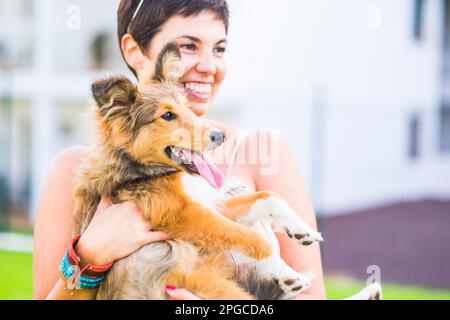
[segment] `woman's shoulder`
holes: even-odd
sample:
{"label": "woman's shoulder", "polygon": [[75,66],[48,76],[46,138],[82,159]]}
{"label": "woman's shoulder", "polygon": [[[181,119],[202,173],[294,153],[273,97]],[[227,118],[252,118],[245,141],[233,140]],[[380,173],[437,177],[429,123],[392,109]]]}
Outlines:
{"label": "woman's shoulder", "polygon": [[76,169],[81,163],[88,153],[89,151],[89,147],[80,145],[76,145],[65,149],[58,153],[55,158],[52,165],[50,173],[51,175],[55,175],[67,179],[72,179]]}
{"label": "woman's shoulder", "polygon": [[260,182],[258,181],[267,176],[276,177],[280,167],[291,160],[292,156],[292,151],[287,140],[276,130],[264,129],[243,129],[243,133],[241,135],[241,140],[239,143],[238,153],[241,158],[246,159],[247,169],[251,174],[256,186]]}
{"label": "woman's shoulder", "polygon": [[83,159],[87,154],[89,149],[83,146],[75,146],[63,150],[57,154],[52,163],[42,190],[36,212],[36,224],[42,226],[42,221],[47,223],[48,219],[55,221],[71,221],[71,215],[73,211],[73,194],[75,183],[75,175],[77,166],[81,163]]}
{"label": "woman's shoulder", "polygon": [[288,143],[279,132],[275,130],[265,129],[254,129],[236,128],[236,134],[240,139],[240,144],[239,149],[242,151],[246,151],[250,150],[257,153],[257,157],[253,157],[251,158],[256,159],[259,165],[261,160],[267,160],[267,157],[271,158],[277,155],[280,150],[288,147]]}
{"label": "woman's shoulder", "polygon": [[88,153],[89,151],[90,150],[88,146],[78,145],[70,147],[69,147],[61,151],[56,155],[55,159],[55,163],[66,166],[75,166],[79,164]]}

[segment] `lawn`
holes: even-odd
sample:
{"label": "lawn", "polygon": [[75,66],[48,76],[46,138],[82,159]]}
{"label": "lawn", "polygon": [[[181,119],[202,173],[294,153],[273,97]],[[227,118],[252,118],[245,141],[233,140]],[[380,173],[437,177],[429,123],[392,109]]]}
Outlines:
{"label": "lawn", "polygon": [[[382,282],[383,294],[383,300],[450,300],[450,291],[444,290],[433,290],[415,286],[409,286],[386,283]],[[349,279],[341,280],[335,279],[337,278],[326,277],[326,286],[328,298],[333,300],[346,298],[360,291],[366,284],[363,282]]]}
{"label": "lawn", "polygon": [[[32,254],[9,252],[0,250],[0,299],[32,299]],[[383,294],[385,300],[396,299],[406,300],[413,299],[417,300],[428,299],[450,299],[450,291],[438,290],[433,290],[417,287],[389,284],[383,283]],[[329,299],[341,299],[353,295],[363,288],[365,284],[359,281],[326,277],[326,286]]]}
{"label": "lawn", "polygon": [[0,299],[32,299],[32,255],[27,253],[19,253],[0,250]]}

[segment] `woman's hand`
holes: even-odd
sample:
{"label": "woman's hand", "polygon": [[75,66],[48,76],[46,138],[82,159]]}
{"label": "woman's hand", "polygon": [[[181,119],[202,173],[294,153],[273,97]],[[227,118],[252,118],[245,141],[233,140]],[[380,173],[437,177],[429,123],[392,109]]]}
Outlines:
{"label": "woman's hand", "polygon": [[152,232],[150,224],[144,220],[142,213],[133,202],[126,202],[113,205],[108,199],[102,198],[95,214],[89,225],[82,235],[77,246],[77,252],[81,258],[86,263],[91,263],[95,265],[105,265],[120,259],[129,255],[141,247],[149,243],[168,239],[167,235],[162,232]]}
{"label": "woman's hand", "polygon": [[179,288],[177,288],[171,285],[167,285],[166,288],[166,292],[170,299],[173,300],[201,300],[201,298],[193,294],[185,289]]}

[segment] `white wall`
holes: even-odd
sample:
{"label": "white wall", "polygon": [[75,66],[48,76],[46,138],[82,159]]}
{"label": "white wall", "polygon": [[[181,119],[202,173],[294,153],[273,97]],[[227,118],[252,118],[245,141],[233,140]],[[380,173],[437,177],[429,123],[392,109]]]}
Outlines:
{"label": "white wall", "polygon": [[[388,1],[337,0],[293,1],[243,1],[231,0],[232,18],[231,22],[228,79],[222,94],[241,109],[241,123],[255,127],[273,127],[288,139],[297,156],[300,167],[314,195],[317,205],[329,212],[338,212],[402,199],[408,200],[431,196],[450,197],[450,157],[439,156],[437,148],[438,128],[437,115],[440,93],[440,52],[442,8],[440,1],[427,1],[424,38],[420,43],[413,40],[413,0]],[[312,142],[312,109],[322,105],[326,108],[325,147],[321,163],[311,163],[312,153],[318,146]],[[411,111],[421,114],[421,157],[412,163],[407,156],[407,124]],[[316,165],[323,168],[323,190],[315,189],[316,183],[312,169]],[[379,10],[381,22],[374,21],[373,10]]]}

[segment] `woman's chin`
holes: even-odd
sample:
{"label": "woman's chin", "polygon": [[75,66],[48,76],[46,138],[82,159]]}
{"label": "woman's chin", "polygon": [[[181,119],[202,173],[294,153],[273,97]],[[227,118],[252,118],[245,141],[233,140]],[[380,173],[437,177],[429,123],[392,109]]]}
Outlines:
{"label": "woman's chin", "polygon": [[193,112],[198,116],[201,116],[205,114],[209,111],[210,104],[208,103],[192,103],[191,101],[190,107]]}

